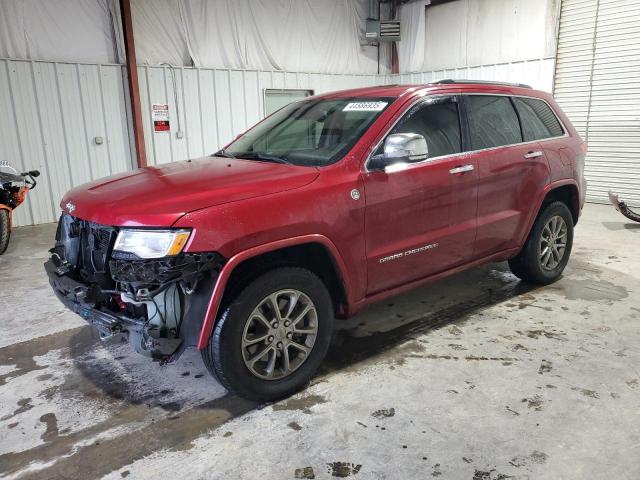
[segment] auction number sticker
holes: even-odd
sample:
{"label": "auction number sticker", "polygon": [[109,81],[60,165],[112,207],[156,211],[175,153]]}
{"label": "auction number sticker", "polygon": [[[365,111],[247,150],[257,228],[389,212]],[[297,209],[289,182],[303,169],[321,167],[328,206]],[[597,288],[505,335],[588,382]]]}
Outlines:
{"label": "auction number sticker", "polygon": [[387,106],[388,102],[376,101],[372,101],[370,102],[352,102],[346,105],[343,109],[343,111],[381,111]]}

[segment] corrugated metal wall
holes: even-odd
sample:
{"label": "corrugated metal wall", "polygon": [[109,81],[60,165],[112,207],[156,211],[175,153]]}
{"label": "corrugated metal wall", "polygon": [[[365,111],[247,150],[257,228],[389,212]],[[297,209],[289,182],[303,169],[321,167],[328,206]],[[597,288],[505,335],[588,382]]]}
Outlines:
{"label": "corrugated metal wall", "polygon": [[[58,214],[60,197],[72,186],[132,168],[135,161],[129,137],[129,122],[125,99],[125,72],[122,66],[0,60],[0,108],[4,115],[0,116],[0,160],[9,160],[20,170],[36,168],[42,171],[38,187],[23,206],[16,210],[16,226],[55,221]],[[424,83],[443,78],[470,78],[530,83],[537,88],[551,90],[553,59],[537,60],[398,75],[356,75],[301,73],[290,72],[156,67],[139,66],[140,89],[147,156],[150,165],[207,155],[215,151],[264,116],[264,88],[292,88],[311,89],[316,93],[388,83]],[[151,103],[168,103],[171,116],[171,132],[153,133]],[[180,112],[180,126],[183,136],[179,139],[175,103],[176,94]],[[96,144],[95,137],[102,137],[104,144]]]}
{"label": "corrugated metal wall", "polygon": [[628,204],[640,207],[640,2],[636,0],[563,0],[561,13],[554,95],[588,144],[585,172],[588,181],[587,200],[606,202],[608,189],[616,191]]}
{"label": "corrugated metal wall", "polygon": [[396,75],[391,75],[391,83],[426,83],[443,79],[468,79],[523,83],[530,85],[534,88],[551,92],[553,87],[554,57],[514,62],[453,68],[414,73],[408,73]]}
{"label": "corrugated metal wall", "polygon": [[[149,164],[159,164],[211,154],[264,117],[264,89],[274,88],[311,89],[317,94],[337,90],[387,83],[388,77],[375,75],[322,74],[270,71],[152,67],[138,67],[147,157]],[[150,109],[153,103],[169,104],[172,131],[154,133]],[[185,135],[178,139],[178,120],[175,106],[174,77],[180,114],[180,129]]]}
{"label": "corrugated metal wall", "polygon": [[[317,94],[337,90],[382,84],[399,83],[424,83],[445,78],[462,78],[509,81],[527,83],[542,90],[551,91],[553,79],[553,58],[398,75],[370,75],[322,74],[270,71],[152,67],[139,67],[139,76],[147,155],[149,164],[158,164],[211,154],[264,116],[263,93],[266,88],[295,88],[312,90]],[[153,103],[168,103],[171,117],[171,132],[154,132],[150,109]],[[180,129],[185,136],[179,139],[175,103],[176,92],[180,113]],[[176,88],[174,92],[174,77]]]}
{"label": "corrugated metal wall", "polygon": [[[0,60],[0,160],[8,160],[19,171],[38,169],[41,173],[36,190],[29,197],[25,204],[16,210],[14,219],[16,226],[56,221],[59,212],[59,199],[72,186],[131,168],[132,162],[123,76],[123,68],[119,65],[93,65],[11,60]],[[99,146],[95,141],[95,137],[102,137],[103,143]]]}

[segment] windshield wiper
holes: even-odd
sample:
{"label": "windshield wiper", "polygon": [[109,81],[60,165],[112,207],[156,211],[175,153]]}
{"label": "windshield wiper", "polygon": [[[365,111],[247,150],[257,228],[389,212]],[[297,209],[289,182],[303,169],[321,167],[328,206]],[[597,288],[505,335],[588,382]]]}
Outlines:
{"label": "windshield wiper", "polygon": [[245,152],[237,154],[236,158],[249,159],[283,164],[292,165],[292,163],[285,159],[285,158],[269,154],[257,152]]}
{"label": "windshield wiper", "polygon": [[229,158],[236,158],[236,156],[232,154],[227,152],[223,149],[222,149],[211,155],[213,156]]}

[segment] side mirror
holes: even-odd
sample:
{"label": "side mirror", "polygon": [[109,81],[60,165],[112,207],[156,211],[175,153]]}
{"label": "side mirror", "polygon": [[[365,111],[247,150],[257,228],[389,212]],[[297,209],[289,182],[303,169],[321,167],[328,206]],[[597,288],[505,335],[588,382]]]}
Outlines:
{"label": "side mirror", "polygon": [[385,139],[384,148],[384,153],[372,157],[369,163],[370,170],[383,170],[387,167],[394,164],[415,162],[425,160],[428,156],[428,148],[424,136],[414,133],[400,133],[390,135]]}

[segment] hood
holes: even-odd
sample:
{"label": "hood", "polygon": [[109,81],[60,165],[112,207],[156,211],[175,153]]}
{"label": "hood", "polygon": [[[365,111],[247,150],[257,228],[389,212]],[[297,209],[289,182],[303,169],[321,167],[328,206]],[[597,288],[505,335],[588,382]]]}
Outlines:
{"label": "hood", "polygon": [[63,210],[77,217],[104,225],[127,226],[170,226],[185,213],[208,207],[276,193],[301,187],[312,182],[319,174],[318,169],[257,161],[216,157],[205,157],[199,159],[176,162],[159,166],[141,168],[134,171],[105,178],[76,187],[65,194],[60,204]]}

